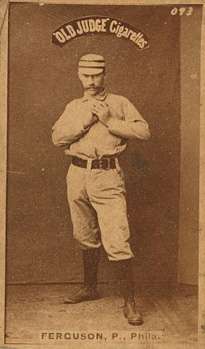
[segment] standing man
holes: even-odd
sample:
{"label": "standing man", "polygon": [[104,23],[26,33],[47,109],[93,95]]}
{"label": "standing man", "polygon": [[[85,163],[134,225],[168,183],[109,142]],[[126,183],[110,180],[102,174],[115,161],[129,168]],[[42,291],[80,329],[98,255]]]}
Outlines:
{"label": "standing man", "polygon": [[97,273],[99,258],[99,249],[102,244],[110,261],[118,263],[122,274],[123,286],[122,291],[124,299],[124,314],[130,324],[139,325],[143,324],[142,315],[136,310],[135,295],[132,267],[133,254],[129,242],[130,232],[128,223],[123,172],[119,164],[118,157],[125,149],[127,145],[127,140],[133,138],[147,140],[150,136],[149,128],[147,123],[128,99],[125,97],[105,92],[105,61],[103,56],[94,54],[88,54],[81,57],[78,66],[78,76],[84,90],[84,96],[74,100],[67,104],[65,110],[53,127],[52,139],[55,146],[66,146],[65,153],[71,156],[71,164],[67,176],[67,186],[68,198],[73,226],[73,235],[77,239],[82,250],[84,270],[84,286],[64,303],[76,303],[88,300],[98,299],[97,284]]}

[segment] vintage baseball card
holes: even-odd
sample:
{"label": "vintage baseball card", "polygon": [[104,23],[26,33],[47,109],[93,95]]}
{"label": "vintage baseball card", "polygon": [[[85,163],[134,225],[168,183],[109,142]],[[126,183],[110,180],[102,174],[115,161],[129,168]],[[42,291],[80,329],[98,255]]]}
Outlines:
{"label": "vintage baseball card", "polygon": [[204,1],[72,0],[0,0],[0,184],[1,188],[0,211],[0,348],[21,349],[46,348],[93,348],[192,349],[205,347],[205,188],[204,54],[205,50]]}

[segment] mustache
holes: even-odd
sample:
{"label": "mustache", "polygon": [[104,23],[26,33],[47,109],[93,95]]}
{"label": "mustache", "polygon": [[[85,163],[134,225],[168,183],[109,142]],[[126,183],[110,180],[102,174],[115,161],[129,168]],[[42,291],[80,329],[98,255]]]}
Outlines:
{"label": "mustache", "polygon": [[96,86],[94,85],[89,85],[86,89],[96,88]]}

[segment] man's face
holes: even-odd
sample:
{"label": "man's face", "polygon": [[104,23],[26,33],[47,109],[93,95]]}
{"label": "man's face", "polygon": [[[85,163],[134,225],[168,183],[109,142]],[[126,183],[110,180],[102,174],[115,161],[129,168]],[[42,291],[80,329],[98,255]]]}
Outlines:
{"label": "man's face", "polygon": [[90,75],[79,72],[78,75],[84,89],[84,90],[88,95],[93,96],[94,96],[100,93],[104,88],[104,82],[105,74],[104,72],[97,74]]}

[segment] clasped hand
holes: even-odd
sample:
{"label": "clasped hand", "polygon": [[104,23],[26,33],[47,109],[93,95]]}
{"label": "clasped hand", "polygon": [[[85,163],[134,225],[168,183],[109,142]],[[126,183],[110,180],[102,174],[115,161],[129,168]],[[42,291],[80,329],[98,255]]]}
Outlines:
{"label": "clasped hand", "polygon": [[106,125],[108,121],[110,116],[109,112],[109,108],[107,104],[104,102],[99,101],[95,101],[92,106],[91,109],[92,113],[97,116],[98,120],[105,125]]}

